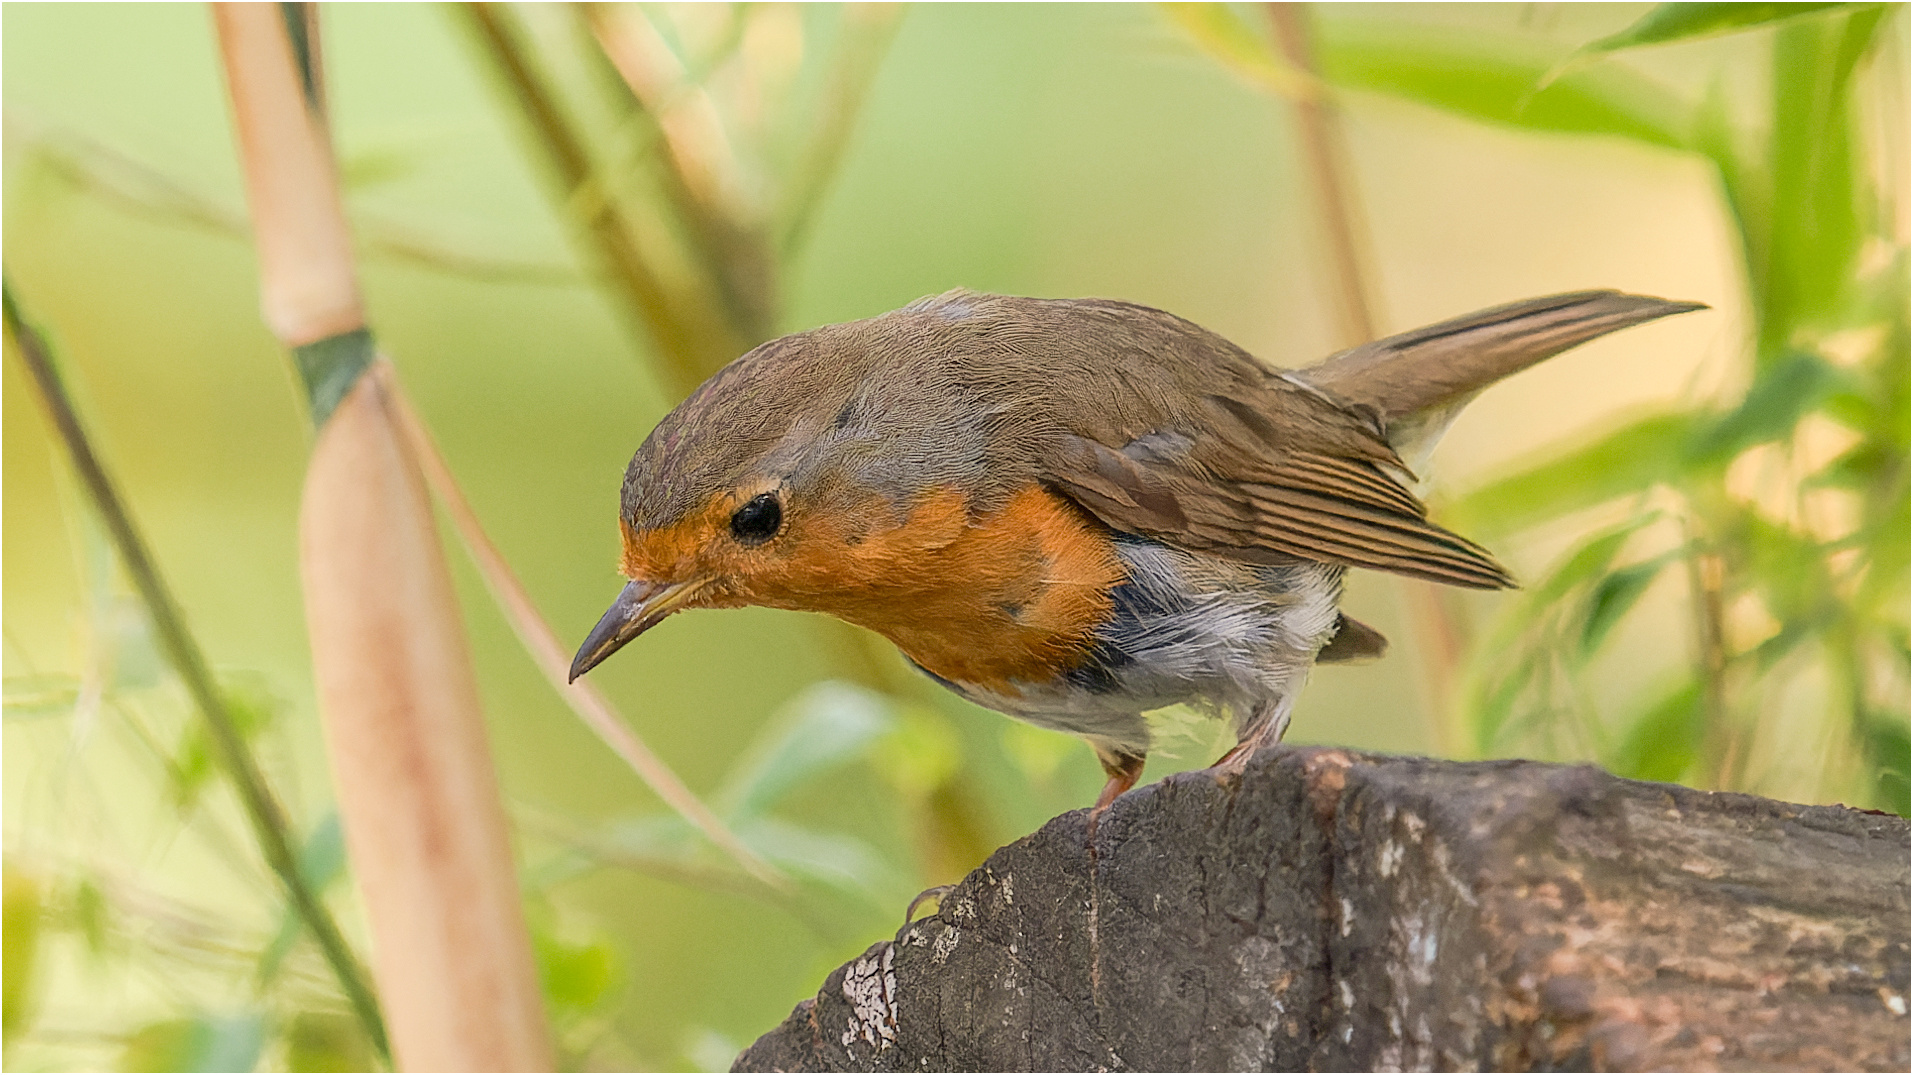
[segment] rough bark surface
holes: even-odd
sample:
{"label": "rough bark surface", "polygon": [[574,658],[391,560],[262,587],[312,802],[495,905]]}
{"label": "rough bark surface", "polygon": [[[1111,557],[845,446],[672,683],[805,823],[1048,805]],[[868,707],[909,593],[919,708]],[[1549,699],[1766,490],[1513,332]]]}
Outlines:
{"label": "rough bark surface", "polygon": [[999,851],[944,899],[941,909],[829,975],[818,995],[738,1057],[737,1070],[1798,1069],[1908,1069],[1909,827],[1901,818],[1621,780],[1595,769],[1521,762],[1455,763],[1286,747],[1258,755],[1239,778],[1203,771],[1181,774],[1122,797],[1101,820],[1092,848],[1080,810]]}

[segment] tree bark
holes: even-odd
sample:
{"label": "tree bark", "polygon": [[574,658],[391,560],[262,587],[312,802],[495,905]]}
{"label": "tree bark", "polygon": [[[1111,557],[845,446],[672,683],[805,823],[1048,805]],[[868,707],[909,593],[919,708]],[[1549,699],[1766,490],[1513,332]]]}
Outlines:
{"label": "tree bark", "polygon": [[1240,777],[1202,771],[1181,774],[1118,799],[1088,845],[1084,811],[1071,812],[998,852],[948,894],[939,910],[829,975],[820,992],[738,1058],[737,1070],[1776,1069],[1904,1070],[1908,1067],[1909,827],[1904,818],[1617,779],[1596,769],[1521,762],[1460,763],[1286,747],[1258,755]]}

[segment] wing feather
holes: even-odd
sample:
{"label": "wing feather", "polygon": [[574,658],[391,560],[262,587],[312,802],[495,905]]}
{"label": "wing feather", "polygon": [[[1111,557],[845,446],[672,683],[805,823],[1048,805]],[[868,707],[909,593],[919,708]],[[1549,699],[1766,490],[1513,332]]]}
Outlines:
{"label": "wing feather", "polygon": [[[1266,563],[1307,559],[1382,570],[1466,587],[1499,588],[1513,585],[1511,577],[1481,548],[1429,521],[1421,504],[1370,460],[1286,452],[1270,447],[1248,452],[1240,438],[1218,448],[1200,436],[1175,438],[1154,436],[1117,448],[1078,437],[1052,463],[1046,479],[1108,525],[1176,545],[1250,562]],[[1164,450],[1169,442],[1184,446],[1179,454]]]}

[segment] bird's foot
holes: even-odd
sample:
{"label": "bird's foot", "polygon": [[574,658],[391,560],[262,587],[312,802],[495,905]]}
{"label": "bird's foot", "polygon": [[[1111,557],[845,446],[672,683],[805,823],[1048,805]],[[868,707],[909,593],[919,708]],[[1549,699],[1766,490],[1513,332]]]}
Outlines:
{"label": "bird's foot", "polygon": [[947,884],[930,887],[924,890],[912,899],[906,910],[905,925],[908,925],[916,920],[916,912],[920,906],[927,902],[936,902],[940,908],[942,900],[948,896],[955,888],[955,884]]}
{"label": "bird's foot", "polygon": [[1289,723],[1289,706],[1285,699],[1259,708],[1240,730],[1237,744],[1211,765],[1211,769],[1226,773],[1239,774],[1245,770],[1248,762],[1260,749],[1280,743]]}
{"label": "bird's foot", "polygon": [[1247,761],[1259,747],[1259,743],[1251,740],[1240,742],[1215,761],[1209,768],[1230,773],[1241,773],[1246,767]]}
{"label": "bird's foot", "polygon": [[1108,778],[1096,802],[1090,810],[1087,823],[1087,838],[1093,843],[1100,818],[1116,798],[1134,787],[1142,772],[1146,759],[1144,755],[1092,742],[1094,748]]}

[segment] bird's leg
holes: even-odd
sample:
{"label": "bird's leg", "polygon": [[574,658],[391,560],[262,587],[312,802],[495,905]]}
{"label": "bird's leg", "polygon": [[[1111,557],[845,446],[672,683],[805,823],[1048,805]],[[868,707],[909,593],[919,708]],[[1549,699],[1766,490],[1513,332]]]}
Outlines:
{"label": "bird's leg", "polygon": [[1108,779],[1089,815],[1088,835],[1093,840],[1099,818],[1115,799],[1133,787],[1142,773],[1146,759],[1146,754],[1122,748],[1106,742],[1092,741],[1092,745]]}
{"label": "bird's leg", "polygon": [[1279,743],[1290,722],[1293,692],[1286,693],[1258,704],[1239,730],[1237,744],[1214,763],[1213,768],[1236,772],[1240,772],[1255,753],[1264,747]]}

